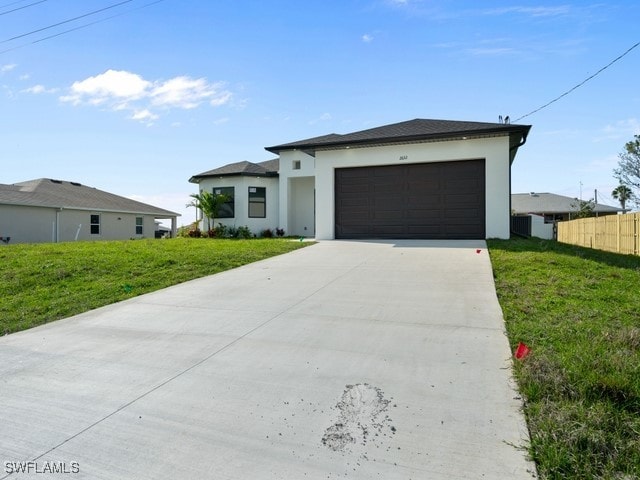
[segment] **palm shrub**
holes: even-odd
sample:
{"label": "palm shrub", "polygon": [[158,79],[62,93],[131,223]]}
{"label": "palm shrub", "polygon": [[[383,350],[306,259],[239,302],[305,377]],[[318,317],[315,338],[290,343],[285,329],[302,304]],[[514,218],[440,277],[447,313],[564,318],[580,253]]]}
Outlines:
{"label": "palm shrub", "polygon": [[227,195],[221,194],[216,194],[206,191],[202,191],[199,193],[190,195],[193,200],[186,206],[194,206],[202,212],[203,218],[207,220],[206,229],[207,233],[211,231],[211,224],[215,224],[215,218],[218,214],[220,208],[228,199]]}

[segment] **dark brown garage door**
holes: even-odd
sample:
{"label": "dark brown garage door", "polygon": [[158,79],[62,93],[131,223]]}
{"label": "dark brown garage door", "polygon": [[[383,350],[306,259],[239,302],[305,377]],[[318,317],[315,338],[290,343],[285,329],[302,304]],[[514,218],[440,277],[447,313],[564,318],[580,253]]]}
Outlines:
{"label": "dark brown garage door", "polygon": [[375,238],[410,239],[485,239],[485,160],[481,160],[335,169],[335,217],[336,221],[335,236],[342,239]]}

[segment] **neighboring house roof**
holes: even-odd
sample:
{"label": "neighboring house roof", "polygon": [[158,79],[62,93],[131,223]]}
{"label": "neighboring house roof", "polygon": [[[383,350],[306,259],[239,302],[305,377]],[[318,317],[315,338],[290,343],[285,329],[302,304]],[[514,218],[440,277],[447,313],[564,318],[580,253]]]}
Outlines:
{"label": "neighboring house roof", "polygon": [[531,125],[517,125],[498,123],[422,119],[415,119],[408,121],[364,130],[342,135],[334,133],[327,135],[265,148],[269,151],[277,154],[282,151],[298,149],[313,155],[316,150],[343,148],[354,146],[361,147],[386,144],[413,143],[444,140],[461,139],[467,137],[477,137],[501,135],[510,135],[510,146],[514,149],[523,144],[530,129]]}
{"label": "neighboring house roof", "polygon": [[180,216],[180,214],[83,185],[79,183],[43,178],[29,181],[17,183],[10,185],[0,184],[0,204],[22,206],[76,209],[83,210],[106,211],[152,215],[161,218],[167,218]]}
{"label": "neighboring house roof", "polygon": [[272,160],[256,163],[245,161],[238,162],[230,164],[192,176],[188,181],[192,183],[199,183],[199,180],[208,177],[241,176],[277,176],[279,165],[279,159],[274,159]]}
{"label": "neighboring house roof", "polygon": [[[559,214],[577,211],[578,199],[550,193],[542,193],[533,192],[529,193],[522,193],[512,194],[511,199],[512,203],[511,208],[517,214],[539,213],[540,214]],[[621,208],[611,206],[602,204],[596,204],[594,210],[597,213],[611,213],[622,212]]]}

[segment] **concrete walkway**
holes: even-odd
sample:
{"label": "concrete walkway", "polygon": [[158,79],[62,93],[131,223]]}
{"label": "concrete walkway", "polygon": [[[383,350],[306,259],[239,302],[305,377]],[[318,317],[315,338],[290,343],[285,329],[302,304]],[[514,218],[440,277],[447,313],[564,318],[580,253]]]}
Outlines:
{"label": "concrete walkway", "polygon": [[[153,293],[37,328],[0,338],[0,478],[174,479],[510,479],[531,479],[534,466],[525,459],[526,428],[510,375],[511,360],[485,242],[447,242],[429,241],[365,242],[326,241],[295,252]],[[40,474],[55,469],[66,469],[70,474]],[[10,473],[26,467],[31,474]]]}

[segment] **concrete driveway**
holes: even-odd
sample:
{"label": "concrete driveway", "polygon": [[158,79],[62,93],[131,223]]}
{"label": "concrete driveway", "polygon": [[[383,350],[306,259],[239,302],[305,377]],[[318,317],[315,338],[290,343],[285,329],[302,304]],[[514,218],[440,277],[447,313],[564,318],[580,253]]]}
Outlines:
{"label": "concrete driveway", "polygon": [[181,479],[520,479],[531,478],[534,468],[521,448],[527,441],[527,432],[511,377],[511,359],[484,241],[428,241],[364,242],[326,241],[298,251],[143,296],[0,339],[0,478]]}

